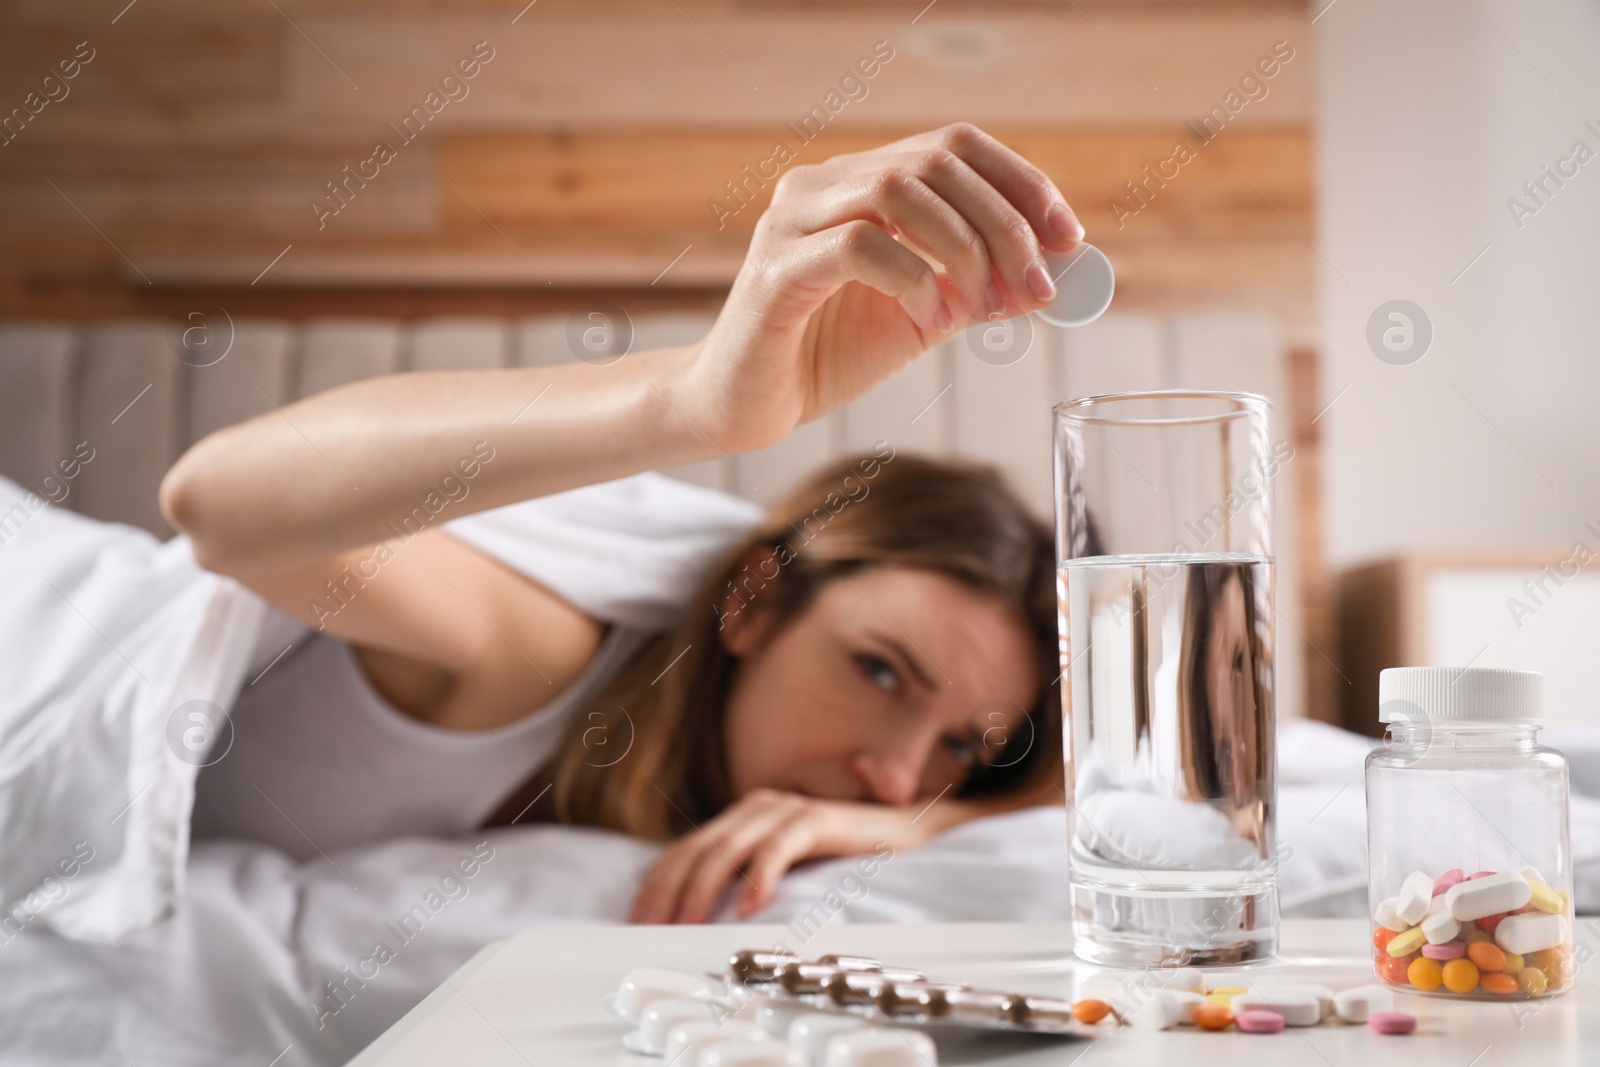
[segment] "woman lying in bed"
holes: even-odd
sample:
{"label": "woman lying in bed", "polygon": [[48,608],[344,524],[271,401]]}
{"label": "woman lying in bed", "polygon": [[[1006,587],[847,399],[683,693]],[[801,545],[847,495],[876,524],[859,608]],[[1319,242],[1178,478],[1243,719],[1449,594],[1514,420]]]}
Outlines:
{"label": "woman lying in bed", "polygon": [[[405,514],[483,441],[492,451],[455,516],[645,471],[756,450],[856,398],[973,318],[1015,316],[1043,306],[1054,292],[1040,249],[1070,249],[1083,231],[1058,190],[1040,171],[981,131],[960,125],[785,173],[714,327],[700,344],[636,355],[614,365],[393,375],[335,389],[215,434],[193,447],[166,476],[160,501],[171,524],[190,536],[198,560],[324,632],[271,675],[272,733],[238,738],[233,755],[200,775],[194,821],[197,836],[249,836],[260,818],[278,818],[315,849],[319,831],[259,802],[289,793],[321,813],[343,842],[393,835],[395,811],[415,813],[414,832],[543,819],[601,827],[672,842],[643,883],[632,911],[636,921],[703,921],[730,886],[742,914],[757,909],[785,869],[810,858],[907,848],[978,814],[1052,800],[1059,769],[1052,550],[1048,533],[991,472],[879,451],[821,472],[775,510],[702,588],[677,627],[618,657],[602,622],[434,526],[412,539],[336,614],[312,606],[393,532],[386,520]],[[356,738],[350,781],[320,770],[307,753],[349,744]],[[589,743],[598,729],[615,738],[616,756]]]}

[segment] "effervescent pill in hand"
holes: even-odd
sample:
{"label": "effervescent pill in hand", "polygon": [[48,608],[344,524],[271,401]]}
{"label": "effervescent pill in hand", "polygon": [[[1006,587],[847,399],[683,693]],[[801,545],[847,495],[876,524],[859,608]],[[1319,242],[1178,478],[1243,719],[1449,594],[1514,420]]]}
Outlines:
{"label": "effervescent pill in hand", "polygon": [[1042,320],[1055,326],[1074,327],[1094,321],[1109,307],[1115,291],[1115,275],[1109,260],[1099,249],[1086,243],[1081,243],[1068,252],[1045,252],[1045,259],[1057,291],[1050,304],[1034,313]]}
{"label": "effervescent pill in hand", "polygon": [[937,1067],[938,1057],[934,1042],[922,1032],[905,1029],[874,1028],[856,1030],[837,1035],[829,1042],[823,1067]]}

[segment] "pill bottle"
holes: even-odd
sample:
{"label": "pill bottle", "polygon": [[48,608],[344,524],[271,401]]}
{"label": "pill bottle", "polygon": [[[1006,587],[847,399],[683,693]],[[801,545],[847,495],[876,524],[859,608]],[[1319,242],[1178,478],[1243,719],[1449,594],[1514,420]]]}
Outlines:
{"label": "pill bottle", "polygon": [[1526,1000],[1563,992],[1575,982],[1573,893],[1569,836],[1568,768],[1562,754],[1537,742],[1543,715],[1543,676],[1527,670],[1432,668],[1388,668],[1379,675],[1379,719],[1388,726],[1385,739],[1366,759],[1371,947],[1377,978],[1393,987],[1442,996],[1483,1000]]}

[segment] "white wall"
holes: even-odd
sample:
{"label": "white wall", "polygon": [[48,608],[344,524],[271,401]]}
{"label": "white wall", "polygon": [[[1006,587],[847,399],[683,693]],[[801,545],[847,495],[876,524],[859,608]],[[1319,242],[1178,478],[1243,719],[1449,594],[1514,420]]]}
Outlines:
{"label": "white wall", "polygon": [[[1600,8],[1590,0],[1339,0],[1315,22],[1321,66],[1319,251],[1324,343],[1323,404],[1345,390],[1319,422],[1326,434],[1327,549],[1334,567],[1404,549],[1441,546],[1570,545],[1585,534],[1585,520],[1600,522],[1600,132],[1600,75]],[[1409,366],[1390,366],[1374,356],[1365,339],[1367,318],[1378,305],[1396,297],[1417,302],[1431,318],[1435,336],[1426,357]],[[1580,139],[1598,154],[1518,230],[1505,202]],[[1465,275],[1451,282],[1486,245],[1490,249]]]}

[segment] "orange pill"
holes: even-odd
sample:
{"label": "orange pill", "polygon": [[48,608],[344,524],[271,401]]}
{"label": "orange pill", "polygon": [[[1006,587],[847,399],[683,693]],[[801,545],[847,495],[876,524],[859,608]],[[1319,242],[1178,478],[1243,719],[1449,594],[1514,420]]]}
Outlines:
{"label": "orange pill", "polygon": [[1410,984],[1421,991],[1430,992],[1438,990],[1443,983],[1443,969],[1439,961],[1423,957],[1412,960],[1407,970],[1407,977]]}
{"label": "orange pill", "polygon": [[1385,954],[1377,963],[1377,970],[1381,978],[1393,984],[1404,985],[1408,983],[1408,969],[1412,960],[1408,958],[1398,958],[1390,957]]}
{"label": "orange pill", "polygon": [[1075,1003],[1072,1010],[1074,1018],[1081,1023],[1092,1025],[1099,1022],[1111,1013],[1111,1006],[1106,1002],[1095,999],[1084,999]]}
{"label": "orange pill", "polygon": [[1390,941],[1395,937],[1397,932],[1386,927],[1379,926],[1375,931],[1373,935],[1373,942],[1376,948],[1380,950],[1386,950]]}
{"label": "orange pill", "polygon": [[1488,992],[1501,995],[1508,995],[1518,992],[1519,984],[1517,978],[1503,972],[1493,972],[1480,975],[1480,985]]}
{"label": "orange pill", "polygon": [[1458,957],[1445,962],[1441,970],[1441,979],[1444,986],[1452,992],[1460,994],[1470,993],[1477,988],[1480,978],[1480,972],[1476,964],[1466,957]]}
{"label": "orange pill", "polygon": [[1471,944],[1467,947],[1466,956],[1472,962],[1483,972],[1500,972],[1506,970],[1507,960],[1506,953],[1493,943],[1484,941]]}
{"label": "orange pill", "polygon": [[1195,1007],[1193,1017],[1194,1025],[1202,1029],[1210,1031],[1219,1031],[1227,1028],[1233,1021],[1232,1011],[1227,1006],[1212,1004],[1203,1004]]}

